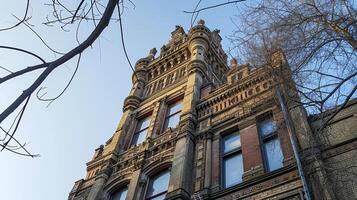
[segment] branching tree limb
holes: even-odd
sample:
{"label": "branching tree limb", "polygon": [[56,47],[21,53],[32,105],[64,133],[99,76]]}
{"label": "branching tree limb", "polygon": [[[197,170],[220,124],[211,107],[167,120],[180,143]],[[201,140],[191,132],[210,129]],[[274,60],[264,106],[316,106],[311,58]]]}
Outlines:
{"label": "branching tree limb", "polygon": [[[70,85],[76,73],[80,63],[81,54],[89,47],[93,44],[107,27],[111,21],[119,21],[113,17],[115,8],[124,6],[124,0],[108,0],[107,5],[103,6],[99,0],[81,0],[74,10],[68,7],[58,0],[53,0],[47,5],[51,7],[53,12],[51,17],[47,16],[47,20],[44,24],[49,26],[53,26],[59,24],[64,31],[68,31],[67,26],[71,24],[77,23],[76,38],[78,45],[66,53],[59,52],[50,47],[36,30],[32,26],[28,24],[28,9],[30,5],[30,1],[28,0],[26,6],[26,10],[23,19],[17,18],[19,22],[9,28],[0,29],[0,31],[6,31],[17,27],[23,25],[30,29],[33,34],[40,39],[45,46],[60,57],[52,61],[47,62],[40,56],[30,51],[16,47],[0,45],[0,49],[5,49],[24,53],[34,57],[42,62],[39,64],[31,66],[15,71],[11,70],[7,67],[0,67],[10,74],[0,77],[0,84],[4,83],[32,72],[41,70],[40,75],[4,110],[0,114],[0,124],[3,124],[4,120],[8,118],[23,105],[13,122],[8,132],[1,126],[1,130],[4,135],[0,142],[0,146],[1,150],[7,150],[11,152],[32,157],[37,156],[32,154],[14,137],[26,108],[33,93],[38,89],[36,93],[37,99],[51,103],[62,95]],[[57,96],[50,98],[43,97],[46,93],[39,95],[46,88],[40,86],[53,71],[78,55],[76,67],[69,81],[61,92]],[[82,20],[93,22],[94,28],[87,38],[82,42],[79,41],[78,36],[79,30]],[[122,43],[126,57],[131,67],[132,67],[125,48],[123,32],[123,28],[121,23],[122,13],[119,13],[119,19],[122,38]],[[15,141],[15,145],[10,145],[11,141]],[[10,132],[14,124],[14,129]],[[134,2],[128,1],[132,4]]]}

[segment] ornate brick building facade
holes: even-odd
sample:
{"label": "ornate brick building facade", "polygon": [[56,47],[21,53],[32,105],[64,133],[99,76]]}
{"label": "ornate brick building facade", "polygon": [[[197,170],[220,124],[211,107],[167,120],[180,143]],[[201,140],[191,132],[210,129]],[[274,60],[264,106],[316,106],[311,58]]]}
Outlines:
{"label": "ornate brick building facade", "polygon": [[[283,85],[278,87],[278,81],[272,73],[278,71],[289,78],[289,72],[284,56],[280,51],[272,54],[272,62],[266,66],[253,69],[248,65],[238,65],[235,59],[227,67],[227,57],[221,46],[221,38],[218,30],[210,31],[201,19],[197,25],[191,28],[187,34],[179,25],[171,34],[171,40],[160,49],[160,55],[155,58],[156,50],[152,49],[148,56],[137,61],[133,78],[133,87],[124,102],[123,113],[116,131],[110,139],[96,150],[92,160],[87,163],[87,177],[76,182],[69,196],[70,200],[94,200],[191,199],[304,199],[304,181],[299,172],[299,166],[294,156],[294,150],[308,148],[305,135],[312,132],[303,108],[298,107],[293,109],[285,116],[281,97],[285,94]],[[351,143],[349,148],[344,148],[343,152],[352,151],[354,147]],[[290,137],[293,132],[301,136]],[[327,157],[334,157],[326,150]],[[314,159],[309,165],[316,166]],[[353,135],[347,140],[352,140],[357,136]],[[329,196],[322,191],[315,196],[321,194]],[[342,137],[342,143],[348,141]],[[313,120],[313,124],[320,123]],[[307,152],[305,158],[310,156]]]}

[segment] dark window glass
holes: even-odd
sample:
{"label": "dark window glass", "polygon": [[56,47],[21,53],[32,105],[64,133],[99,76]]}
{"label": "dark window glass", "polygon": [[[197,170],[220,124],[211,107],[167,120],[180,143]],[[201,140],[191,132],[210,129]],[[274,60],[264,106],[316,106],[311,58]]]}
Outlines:
{"label": "dark window glass", "polygon": [[164,199],[167,192],[167,190],[169,182],[170,172],[169,170],[166,170],[151,178],[147,191],[146,195],[146,199],[149,200],[162,200]]}
{"label": "dark window glass", "polygon": [[131,143],[131,146],[137,145],[143,143],[145,141],[150,122],[150,117],[145,117],[147,118],[140,119],[137,124],[134,135],[133,136]]}
{"label": "dark window glass", "polygon": [[111,196],[110,200],[125,200],[127,195],[127,187],[122,188],[120,189]]}
{"label": "dark window glass", "polygon": [[241,73],[238,73],[238,80],[243,78],[243,72],[239,72]]}
{"label": "dark window glass", "polygon": [[235,185],[242,182],[242,176],[244,171],[243,168],[243,162],[242,158],[241,145],[240,136],[238,132],[230,134],[224,137],[223,138],[223,149],[222,147],[223,153],[222,151],[223,156],[222,161],[223,159],[223,184],[225,188]]}
{"label": "dark window glass", "polygon": [[180,118],[180,116],[182,108],[182,101],[178,101],[173,104],[169,105],[166,116],[164,126],[164,131],[168,129],[169,128],[174,128],[178,125]]}
{"label": "dark window glass", "polygon": [[277,126],[273,119],[272,113],[270,112],[266,114],[258,121],[258,129],[260,137],[261,137],[263,153],[264,153],[264,162],[266,171],[272,171],[280,168],[283,167],[283,161],[284,159],[280,143],[277,132]]}
{"label": "dark window glass", "polygon": [[232,77],[231,78],[233,83],[235,83],[237,78],[237,75],[232,75]]}
{"label": "dark window glass", "polygon": [[260,92],[260,86],[257,86],[256,88],[256,92]]}

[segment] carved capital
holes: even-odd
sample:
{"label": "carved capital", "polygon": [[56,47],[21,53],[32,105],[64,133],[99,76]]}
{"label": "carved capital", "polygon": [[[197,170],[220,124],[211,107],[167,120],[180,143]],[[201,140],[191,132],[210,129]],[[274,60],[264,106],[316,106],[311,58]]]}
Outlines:
{"label": "carved capital", "polygon": [[138,108],[142,100],[138,97],[131,95],[132,96],[128,96],[124,101],[123,111],[130,110],[130,109],[133,110]]}
{"label": "carved capital", "polygon": [[214,134],[212,131],[212,130],[209,129],[206,133],[205,136],[206,139],[209,140],[213,140]]}
{"label": "carved capital", "polygon": [[195,61],[191,61],[188,65],[188,74],[195,73],[200,73],[202,75],[206,74],[204,73],[207,69],[206,64],[204,61],[198,60],[193,60]]}
{"label": "carved capital", "polygon": [[135,70],[132,76],[132,81],[134,85],[136,83],[139,82],[142,84],[146,82],[147,80],[147,70],[145,69],[137,69],[139,70]]}
{"label": "carved capital", "polygon": [[138,60],[135,65],[135,71],[142,69],[143,69],[149,64],[150,60],[147,58],[142,58]]}

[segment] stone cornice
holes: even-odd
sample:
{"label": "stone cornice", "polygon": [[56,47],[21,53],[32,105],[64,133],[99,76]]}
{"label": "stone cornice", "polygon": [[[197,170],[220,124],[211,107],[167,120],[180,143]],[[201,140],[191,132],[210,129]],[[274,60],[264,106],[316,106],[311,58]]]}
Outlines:
{"label": "stone cornice", "polygon": [[[158,80],[171,72],[175,71],[176,70],[185,66],[189,62],[188,58],[187,60],[185,60],[176,66],[171,68],[170,69],[166,71],[161,74],[160,75],[160,76],[153,78],[148,81],[148,83],[154,82]],[[150,68],[148,71],[151,70]]]}
{"label": "stone cornice", "polygon": [[188,50],[187,48],[188,42],[189,41],[185,41],[185,42],[181,44],[174,49],[166,53],[166,54],[159,57],[158,57],[151,62],[150,63],[147,68],[147,69],[151,70],[153,68],[159,63],[162,61],[163,61],[169,57],[180,52],[182,52]]}
{"label": "stone cornice", "polygon": [[265,70],[261,69],[257,69],[257,71],[251,71],[253,72],[249,76],[244,78],[238,82],[231,84],[227,84],[227,83],[218,88],[211,93],[205,99],[198,103],[197,108],[199,109],[212,103],[216,101],[219,101],[226,98],[230,96],[237,91],[241,90],[264,80],[266,80],[270,78],[270,74],[265,71]]}

